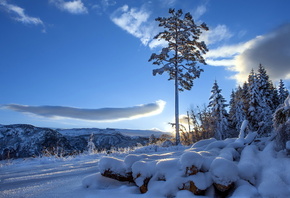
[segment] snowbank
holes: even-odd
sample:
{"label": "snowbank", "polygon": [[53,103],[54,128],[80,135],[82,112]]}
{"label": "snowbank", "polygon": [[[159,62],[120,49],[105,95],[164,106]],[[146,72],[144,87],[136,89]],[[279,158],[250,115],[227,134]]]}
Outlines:
{"label": "snowbank", "polygon": [[[254,142],[257,136],[256,133],[249,133],[246,137],[242,137],[234,139],[228,139],[221,141],[214,139],[203,140],[198,142],[188,149],[181,150],[172,147],[171,150],[159,152],[155,154],[131,154],[126,156],[123,160],[111,157],[107,157],[100,159],[99,168],[102,174],[106,170],[110,169],[113,173],[125,175],[131,173],[133,179],[133,183],[138,187],[141,193],[146,193],[147,197],[193,197],[196,195],[203,195],[209,197],[290,197],[290,174],[284,174],[290,172],[290,161],[285,152],[277,153],[274,149],[273,142],[270,142],[266,139],[259,139],[263,142]],[[120,185],[120,183],[111,183],[111,179],[100,182],[105,177],[101,175],[94,175],[83,180],[83,187],[108,188]]]}

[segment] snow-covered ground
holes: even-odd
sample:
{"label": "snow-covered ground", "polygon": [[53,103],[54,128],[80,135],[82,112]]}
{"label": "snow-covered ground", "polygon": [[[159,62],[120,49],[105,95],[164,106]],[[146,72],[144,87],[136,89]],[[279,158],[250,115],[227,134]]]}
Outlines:
{"label": "snow-covered ground", "polygon": [[[0,198],[63,198],[67,197],[72,198],[88,198],[92,197],[107,198],[120,197],[120,193],[124,197],[132,198],[137,197],[148,197],[139,193],[139,188],[132,184],[117,182],[102,183],[94,188],[85,188],[82,183],[87,176],[93,175],[99,173],[98,161],[107,154],[93,154],[91,155],[81,155],[76,157],[64,158],[45,157],[39,158],[8,160],[0,161]],[[156,152],[150,147],[145,150],[152,158],[157,159],[172,156],[178,156],[186,147],[180,147],[180,150],[168,152],[166,151]],[[109,155],[123,160],[127,154],[123,153],[114,153]],[[144,150],[140,149],[137,153],[143,152]]]}
{"label": "snow-covered ground", "polygon": [[[28,197],[39,198],[56,198],[60,197],[81,198],[91,197],[106,198],[124,197],[129,198],[150,198],[167,197],[188,198],[197,196],[188,190],[180,190],[188,180],[193,181],[198,188],[205,191],[205,197],[215,197],[216,191],[213,182],[225,185],[234,184],[227,197],[276,197],[280,198],[290,197],[290,159],[285,151],[278,152],[274,151],[273,143],[266,140],[258,142],[251,142],[256,134],[252,134],[246,138],[229,139],[222,141],[212,139],[200,141],[191,147],[176,146],[165,148],[154,146],[141,147],[130,153],[120,153],[83,155],[67,158],[49,158],[21,159],[0,162],[0,198],[24,198]],[[136,184],[114,180],[100,175],[109,167],[113,171],[121,173],[131,171]],[[148,191],[144,194],[140,193],[139,187],[147,176],[151,178],[148,184]],[[192,165],[196,167],[197,173],[192,169],[186,169]]]}
{"label": "snow-covered ground", "polygon": [[20,198],[33,197],[37,198],[54,197],[85,197],[91,193],[81,187],[81,181],[86,176],[97,172],[98,168],[97,164],[99,158],[87,155],[86,157],[79,157],[72,159],[68,159],[42,158],[25,160],[19,159],[11,161],[2,161],[1,164],[2,165],[0,173],[0,198]]}

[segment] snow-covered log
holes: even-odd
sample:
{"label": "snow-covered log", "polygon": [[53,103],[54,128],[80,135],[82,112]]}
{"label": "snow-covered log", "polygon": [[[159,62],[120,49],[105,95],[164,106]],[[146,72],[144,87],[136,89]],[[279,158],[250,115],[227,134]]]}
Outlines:
{"label": "snow-covered log", "polygon": [[115,179],[119,181],[123,181],[134,182],[132,175],[132,172],[127,172],[125,165],[123,161],[116,158],[110,157],[104,157],[100,160],[99,165],[100,173],[104,176],[110,178]]}
{"label": "snow-covered log", "polygon": [[217,189],[218,190],[222,192],[228,191],[230,189],[234,186],[234,182],[238,180],[238,169],[235,163],[226,159],[219,157],[217,157],[212,163],[210,169],[211,175],[212,173],[212,178],[214,182],[214,184]]}

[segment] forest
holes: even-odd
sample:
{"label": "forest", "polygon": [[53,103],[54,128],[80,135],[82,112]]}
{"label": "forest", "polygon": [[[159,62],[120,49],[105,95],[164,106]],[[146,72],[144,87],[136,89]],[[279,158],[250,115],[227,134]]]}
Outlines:
{"label": "forest", "polygon": [[228,103],[222,94],[222,90],[219,86],[217,81],[214,82],[208,104],[201,106],[197,106],[190,108],[188,115],[181,118],[187,122],[182,122],[181,127],[181,140],[184,144],[189,145],[199,140],[213,137],[219,140],[223,140],[227,138],[231,138],[238,137],[239,132],[243,122],[247,120],[248,122],[245,133],[253,132],[257,132],[259,137],[267,137],[273,135],[275,128],[277,129],[277,123],[282,115],[274,112],[278,111],[283,105],[285,100],[288,96],[289,92],[286,88],[282,79],[279,82],[278,87],[274,85],[273,81],[270,78],[264,66],[260,64],[257,73],[253,69],[248,76],[248,80],[233,90],[230,96],[230,100]]}

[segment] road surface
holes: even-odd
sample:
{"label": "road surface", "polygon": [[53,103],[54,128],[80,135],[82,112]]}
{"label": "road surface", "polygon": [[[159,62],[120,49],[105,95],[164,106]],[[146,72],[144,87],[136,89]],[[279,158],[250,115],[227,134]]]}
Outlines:
{"label": "road surface", "polygon": [[56,198],[67,197],[71,198],[88,197],[93,194],[92,190],[83,188],[82,183],[83,178],[87,176],[98,172],[98,159],[90,159],[86,159],[62,161],[58,161],[54,162],[50,161],[39,161],[15,164],[0,167],[0,198]]}

